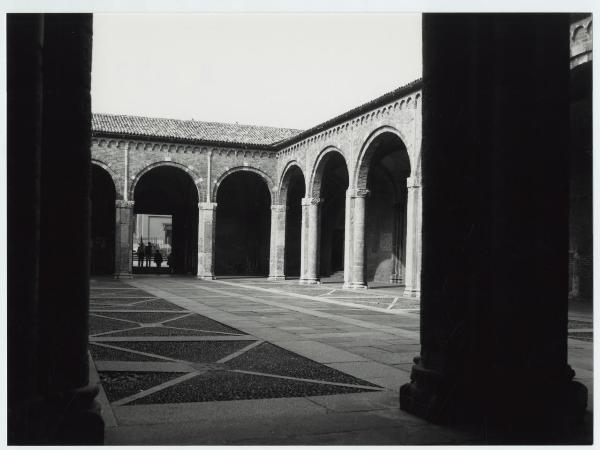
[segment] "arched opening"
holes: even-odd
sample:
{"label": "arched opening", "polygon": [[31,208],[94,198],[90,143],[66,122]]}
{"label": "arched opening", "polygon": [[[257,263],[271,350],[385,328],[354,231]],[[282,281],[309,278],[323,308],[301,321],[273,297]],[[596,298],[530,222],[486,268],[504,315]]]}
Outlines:
{"label": "arched opening", "polygon": [[96,164],[92,164],[91,171],[91,190],[90,195],[91,217],[91,230],[90,273],[93,275],[112,275],[114,271],[115,231],[115,210],[116,192],[113,180],[108,172]]}
{"label": "arched opening", "polygon": [[[136,216],[134,230],[135,241],[133,245],[135,252],[141,240],[146,244],[150,241],[153,247],[153,253],[158,248],[164,260],[160,270],[152,263],[147,267],[141,267],[134,257],[133,273],[148,272],[170,272],[181,274],[195,274],[197,270],[198,220],[198,193],[197,188],[192,179],[184,170],[171,166],[160,166],[150,170],[141,176],[134,189],[134,212]],[[171,254],[171,268],[166,264]]]}
{"label": "arched opening", "polygon": [[266,182],[260,175],[249,171],[237,171],[226,176],[218,187],[217,198],[215,249],[215,275],[240,275],[267,276],[269,268],[270,216],[271,195]]}
{"label": "arched opening", "polygon": [[302,199],[305,195],[305,181],[304,176],[301,170],[298,166],[291,166],[284,176],[281,193],[286,206],[285,235],[284,272],[286,277],[297,277],[300,275],[301,258],[301,236],[302,208],[301,203]]}
{"label": "arched opening", "polygon": [[321,200],[320,207],[320,277],[328,277],[343,278],[344,260],[345,216],[345,200],[349,182],[347,166],[344,158],[339,152],[330,152],[321,161],[322,167],[320,171],[320,187],[319,196]]}
{"label": "arched opening", "polygon": [[406,179],[410,174],[411,169],[407,150],[399,136],[391,132],[383,132],[371,142],[366,150],[359,173],[359,185],[364,182],[364,173],[366,172],[366,188],[370,191],[366,201],[365,246],[365,281],[404,284],[404,272],[406,264]]}

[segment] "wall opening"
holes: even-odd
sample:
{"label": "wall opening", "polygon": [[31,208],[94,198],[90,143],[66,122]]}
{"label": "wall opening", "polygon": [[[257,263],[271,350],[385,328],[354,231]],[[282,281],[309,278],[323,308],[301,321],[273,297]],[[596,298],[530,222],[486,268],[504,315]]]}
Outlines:
{"label": "wall opening", "polygon": [[401,139],[393,133],[383,133],[372,142],[367,150],[365,162],[368,166],[367,188],[369,192],[366,202],[365,247],[365,281],[404,283],[404,271],[406,263],[405,251],[406,247],[406,179],[410,174],[410,163],[407,151]]}
{"label": "wall opening", "polygon": [[322,171],[320,193],[321,204],[320,209],[320,277],[337,276],[343,279],[344,261],[345,212],[345,198],[349,183],[348,172],[345,160],[342,155],[336,152],[331,152],[325,156],[324,165]]}
{"label": "wall opening", "polygon": [[[184,170],[170,166],[161,166],[152,169],[143,175],[135,186],[134,197],[134,214],[138,215],[161,216],[171,216],[171,225],[169,235],[170,242],[158,242],[158,236],[145,236],[141,234],[142,230],[134,230],[134,235],[138,241],[133,242],[134,251],[138,248],[141,238],[146,245],[149,239],[154,238],[153,246],[154,250],[159,249],[164,261],[161,270],[181,274],[197,274],[198,217],[198,195],[197,188],[190,176]],[[156,272],[156,267],[140,267],[135,259],[132,272],[139,273],[147,271]],[[171,253],[171,269],[166,263]]]}
{"label": "wall opening", "polygon": [[269,267],[271,204],[271,197],[266,181],[259,175],[249,171],[239,171],[228,175],[219,185],[217,195],[215,250],[215,275],[236,275],[267,276]]}
{"label": "wall opening", "polygon": [[109,173],[99,166],[92,164],[91,169],[91,190],[90,194],[91,216],[91,241],[90,264],[90,273],[93,275],[111,275],[114,273],[115,231],[115,209],[116,193],[114,183]]}
{"label": "wall opening", "polygon": [[301,256],[301,237],[302,207],[301,203],[302,199],[305,195],[305,179],[300,168],[296,166],[292,166],[287,173],[285,182],[287,187],[285,203],[286,205],[285,238],[284,273],[286,277],[298,277],[300,274]]}

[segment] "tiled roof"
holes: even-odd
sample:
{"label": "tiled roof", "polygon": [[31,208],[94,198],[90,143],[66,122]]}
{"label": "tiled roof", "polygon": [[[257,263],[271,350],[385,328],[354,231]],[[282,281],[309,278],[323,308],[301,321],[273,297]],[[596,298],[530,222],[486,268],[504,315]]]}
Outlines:
{"label": "tiled roof", "polygon": [[93,114],[92,121],[92,129],[94,133],[104,133],[122,136],[162,138],[195,142],[240,144],[250,146],[269,146],[299,134],[301,130],[277,128],[264,126],[258,126],[184,120],[105,114]]}
{"label": "tiled roof", "polygon": [[300,132],[295,135],[291,136],[283,142],[278,143],[276,147],[278,150],[329,128],[351,119],[375,108],[379,107],[396,99],[423,88],[423,80],[420,78],[393,90],[348,111],[306,130]]}
{"label": "tiled roof", "polygon": [[249,147],[278,150],[366,112],[422,88],[423,84],[422,79],[418,79],[313,127],[307,130],[288,129],[271,127],[196,121],[107,114],[93,114],[92,121],[92,133],[145,138],[162,138],[167,140],[186,141],[217,145],[222,144],[235,144]]}

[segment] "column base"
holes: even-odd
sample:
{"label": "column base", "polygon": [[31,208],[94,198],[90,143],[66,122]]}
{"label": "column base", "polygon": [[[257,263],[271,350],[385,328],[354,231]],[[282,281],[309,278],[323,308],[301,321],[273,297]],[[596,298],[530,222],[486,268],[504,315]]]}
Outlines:
{"label": "column base", "polygon": [[416,299],[420,299],[420,289],[415,289],[408,287],[406,287],[402,296]]}
{"label": "column base", "polygon": [[102,445],[104,441],[104,422],[102,418],[100,405],[95,399],[99,389],[97,385],[91,384],[84,387],[67,391],[57,392],[38,398],[18,412],[10,411],[8,445]]}
{"label": "column base", "polygon": [[269,276],[268,278],[268,281],[283,281],[287,278],[285,276],[281,275],[277,275],[273,276]]}
{"label": "column base", "polygon": [[582,421],[587,405],[587,388],[580,383],[570,380],[569,374],[548,379],[541,372],[535,374],[518,372],[511,375],[492,373],[483,368],[479,377],[458,372],[447,374],[425,368],[417,357],[411,373],[411,382],[401,386],[399,397],[400,409],[434,423],[446,425],[472,425],[479,429],[486,429],[492,441],[498,440],[507,443],[542,443],[556,439],[562,433],[569,432],[575,423]]}
{"label": "column base", "polygon": [[343,288],[344,289],[368,289],[368,285],[365,283],[366,284],[354,283],[344,283]]}
{"label": "column base", "polygon": [[198,280],[199,279],[206,280],[214,280],[216,279],[214,275],[212,275],[208,274],[210,275],[197,275]]}
{"label": "column base", "polygon": [[133,278],[133,274],[131,273],[116,273],[118,274],[114,274],[113,278],[116,279],[131,279]]}
{"label": "column base", "polygon": [[320,279],[316,278],[308,278],[304,279],[300,279],[299,281],[299,284],[321,284],[321,283]]}
{"label": "column base", "polygon": [[391,277],[389,282],[392,284],[395,284],[401,286],[405,286],[405,282],[404,282],[403,278],[399,277]]}

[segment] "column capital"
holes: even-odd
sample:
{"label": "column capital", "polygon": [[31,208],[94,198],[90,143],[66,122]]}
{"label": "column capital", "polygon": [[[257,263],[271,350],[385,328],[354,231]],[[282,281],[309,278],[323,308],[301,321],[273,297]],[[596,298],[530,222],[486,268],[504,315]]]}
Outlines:
{"label": "column capital", "polygon": [[199,210],[215,210],[217,207],[217,203],[209,202],[202,202],[198,203]]}
{"label": "column capital", "polygon": [[421,186],[421,180],[420,178],[412,177],[408,177],[406,180],[407,185],[407,189],[411,189],[420,188]]}
{"label": "column capital", "polygon": [[115,206],[118,208],[133,208],[134,206],[134,201],[124,200],[116,200],[115,202]]}
{"label": "column capital", "polygon": [[271,206],[271,210],[275,212],[285,212],[288,208],[288,207],[284,205],[274,204],[272,205]]}
{"label": "column capital", "polygon": [[314,197],[312,198],[305,197],[304,199],[303,197],[301,203],[303,207],[304,206],[317,205],[321,202],[321,199],[319,198]]}
{"label": "column capital", "polygon": [[348,189],[346,192],[348,197],[353,198],[363,198],[367,197],[370,193],[371,192],[367,189],[360,189],[354,188],[356,189]]}

